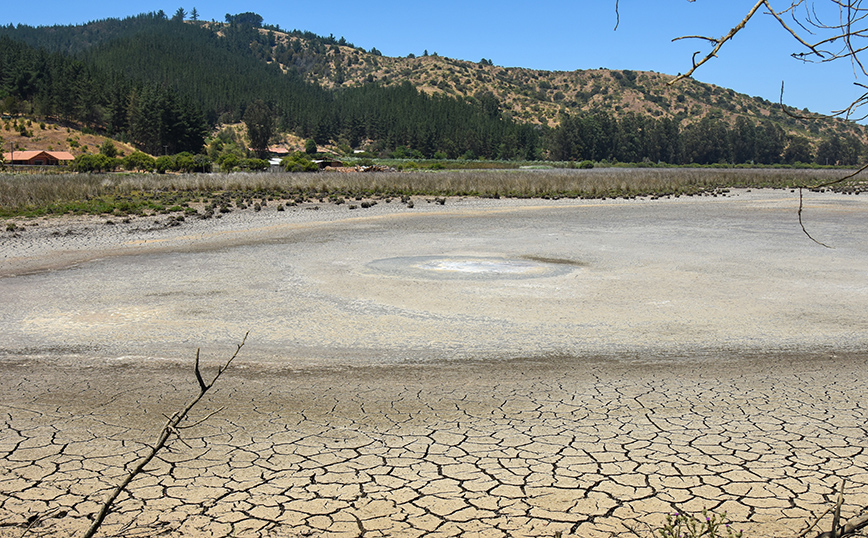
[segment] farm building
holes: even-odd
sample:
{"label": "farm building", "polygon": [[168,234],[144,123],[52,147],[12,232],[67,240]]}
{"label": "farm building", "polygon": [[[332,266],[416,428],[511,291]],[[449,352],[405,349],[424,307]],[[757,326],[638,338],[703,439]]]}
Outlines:
{"label": "farm building", "polygon": [[74,160],[74,156],[68,152],[60,151],[28,150],[30,151],[14,151],[7,153],[3,153],[6,164],[21,165],[46,166],[52,166],[66,164]]}

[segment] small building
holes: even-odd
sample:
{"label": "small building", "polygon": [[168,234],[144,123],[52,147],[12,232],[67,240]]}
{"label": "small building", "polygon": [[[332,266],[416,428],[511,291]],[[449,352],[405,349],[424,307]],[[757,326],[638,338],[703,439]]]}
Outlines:
{"label": "small building", "polygon": [[275,145],[276,146],[271,146],[267,148],[268,153],[273,157],[282,157],[287,156],[291,153],[287,148],[283,146],[279,146]]}
{"label": "small building", "polygon": [[44,166],[54,166],[67,164],[73,161],[74,157],[71,153],[63,151],[54,151],[31,150],[27,151],[14,151],[7,153],[3,153],[6,164],[17,165]]}
{"label": "small building", "polygon": [[327,168],[338,168],[344,166],[343,162],[335,159],[321,159],[311,161],[316,164],[320,170]]}

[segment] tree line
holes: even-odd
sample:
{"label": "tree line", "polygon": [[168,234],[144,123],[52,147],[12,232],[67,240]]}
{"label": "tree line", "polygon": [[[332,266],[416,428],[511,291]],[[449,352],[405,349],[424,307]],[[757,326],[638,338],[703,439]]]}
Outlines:
{"label": "tree line", "polygon": [[864,152],[864,145],[858,138],[850,134],[840,135],[835,132],[820,142],[815,149],[807,138],[796,135],[787,135],[779,125],[769,121],[757,123],[740,115],[731,125],[718,117],[706,116],[694,122],[629,114],[618,119],[602,111],[586,115],[563,118],[559,126],[551,130],[546,137],[546,144],[551,159],[564,161],[577,160],[635,162],[647,161],[681,165],[690,164],[763,164],[767,165],[804,163],[853,165],[859,162]]}

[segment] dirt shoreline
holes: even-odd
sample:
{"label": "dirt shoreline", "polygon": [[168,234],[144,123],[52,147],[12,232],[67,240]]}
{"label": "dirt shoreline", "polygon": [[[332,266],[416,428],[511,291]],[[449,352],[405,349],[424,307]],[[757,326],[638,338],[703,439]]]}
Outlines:
{"label": "dirt shoreline", "polygon": [[[193,419],[221,412],[189,431],[121,500],[105,526],[107,534],[184,536],[554,536],[602,537],[660,524],[673,511],[723,510],[746,536],[793,536],[828,506],[842,477],[849,481],[842,517],[852,517],[868,506],[868,406],[868,344],[865,229],[868,201],[834,194],[812,195],[804,212],[813,233],[832,240],[835,250],[819,248],[800,235],[791,192],[735,190],[730,197],[649,201],[448,200],[445,206],[417,200],[414,209],[383,203],[363,211],[334,206],[285,212],[232,213],[221,219],[160,228],[151,218],[107,226],[102,219],[51,220],[0,236],[0,291],[7,305],[0,314],[0,490],[0,537],[17,536],[39,515],[36,531],[52,537],[81,533],[103,496],[164,422],[196,389],[191,367],[197,346],[209,371],[229,355],[246,330],[252,331],[248,346]],[[569,269],[527,277],[485,272],[488,263],[528,259],[570,261]],[[425,264],[403,273],[399,262],[416,258],[446,260],[428,275]]]}

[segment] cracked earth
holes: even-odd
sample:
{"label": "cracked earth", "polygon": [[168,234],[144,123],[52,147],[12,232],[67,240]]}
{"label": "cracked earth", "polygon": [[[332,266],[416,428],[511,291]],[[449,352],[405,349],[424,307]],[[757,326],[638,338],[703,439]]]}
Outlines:
{"label": "cracked earth", "polygon": [[[721,511],[748,536],[793,536],[833,503],[840,480],[846,479],[844,519],[863,513],[868,505],[868,345],[865,227],[868,201],[828,194],[807,206],[814,232],[836,239],[833,252],[803,240],[788,197],[778,192],[740,192],[726,199],[613,203],[460,201],[410,215],[389,207],[364,217],[341,215],[338,209],[258,217],[138,237],[92,227],[61,248],[49,230],[2,240],[0,351],[0,536],[65,536],[82,533],[104,497],[152,442],[166,419],[196,393],[191,360],[201,345],[207,375],[231,354],[244,332],[250,330],[249,346],[194,412],[188,429],[124,493],[102,527],[103,536],[555,536],[603,537],[635,531],[645,536],[671,512]],[[550,270],[532,278],[486,277],[394,270],[391,265],[414,256],[473,262],[473,272],[498,260],[534,260]]]}

